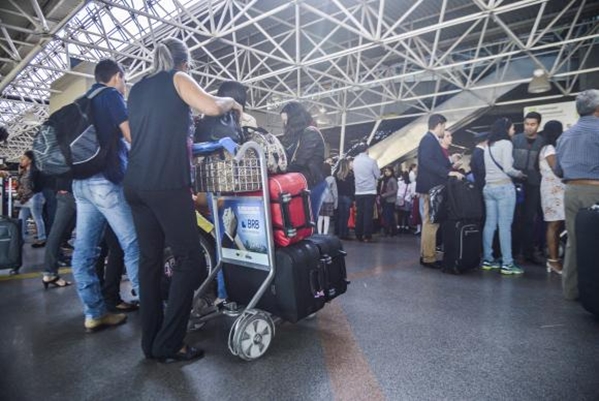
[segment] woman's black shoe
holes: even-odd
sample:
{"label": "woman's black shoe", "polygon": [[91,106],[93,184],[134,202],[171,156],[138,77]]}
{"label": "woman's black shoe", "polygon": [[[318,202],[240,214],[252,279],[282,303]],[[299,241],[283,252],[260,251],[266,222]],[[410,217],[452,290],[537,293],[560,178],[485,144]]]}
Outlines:
{"label": "woman's black shoe", "polygon": [[190,361],[195,359],[199,359],[203,358],[204,354],[204,350],[187,345],[185,347],[185,351],[180,351],[175,354],[168,357],[159,358],[158,361],[162,363],[168,363],[184,361]]}

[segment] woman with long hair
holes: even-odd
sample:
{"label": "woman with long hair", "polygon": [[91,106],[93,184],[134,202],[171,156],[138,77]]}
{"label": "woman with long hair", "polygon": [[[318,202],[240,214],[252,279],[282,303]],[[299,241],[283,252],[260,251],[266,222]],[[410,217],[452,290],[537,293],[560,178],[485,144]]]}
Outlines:
{"label": "woman with long hair", "polygon": [[558,121],[553,120],[547,122],[541,134],[545,140],[545,145],[541,150],[539,154],[539,167],[542,177],[540,189],[541,195],[541,202],[544,218],[547,223],[546,237],[547,241],[549,257],[546,262],[547,272],[554,272],[562,275],[562,265],[559,259],[559,232],[565,220],[565,206],[564,201],[565,187],[561,180],[557,177],[553,171],[556,161],[556,152],[555,148],[557,140],[563,132],[563,125]]}
{"label": "woman with long hair", "polygon": [[384,235],[394,237],[397,233],[397,225],[395,217],[395,206],[398,189],[398,184],[394,174],[393,168],[389,166],[383,167],[383,174],[380,194],[382,206],[383,216]]}
{"label": "woman with long hair", "polygon": [[[483,191],[486,209],[486,219],[483,234],[483,250],[484,256],[482,266],[483,270],[499,269],[502,274],[511,275],[521,275],[524,271],[514,263],[512,252],[511,228],[516,204],[516,190],[511,178],[521,178],[526,177],[522,172],[513,168],[513,146],[509,135],[515,131],[513,123],[507,118],[499,118],[493,125],[490,133],[488,146],[485,150],[484,160],[485,166],[485,185]],[[493,258],[493,236],[498,226],[502,258],[501,263]]]}
{"label": "woman with long hair", "polygon": [[35,191],[36,176],[40,172],[35,170],[34,157],[33,151],[28,150],[20,158],[17,194],[21,206],[18,218],[21,220],[23,240],[27,235],[27,221],[30,214],[33,218],[36,226],[37,238],[32,245],[33,249],[45,246],[46,240],[45,224],[42,214],[45,199],[42,193]]}
{"label": "woman with long hair", "polygon": [[[204,354],[203,350],[184,343],[194,292],[206,276],[205,262],[200,250],[198,233],[191,190],[191,170],[190,149],[193,133],[191,106],[205,115],[217,116],[234,109],[240,116],[243,111],[241,106],[233,98],[213,96],[204,91],[188,73],[191,61],[188,48],[181,40],[169,38],[157,44],[154,52],[152,72],[132,87],[128,101],[130,129],[132,141],[128,167],[124,183],[126,198],[131,207],[139,244],[140,256],[139,260],[140,306],[142,333],[142,349],[147,358],[156,358],[161,362],[184,361],[201,358]],[[171,248],[177,262],[170,284],[168,305],[164,311],[161,293],[161,281],[165,243]]]}
{"label": "woman with long hair", "polygon": [[325,144],[321,133],[315,126],[313,118],[300,102],[292,101],[285,105],[281,111],[281,117],[284,128],[284,134],[282,141],[287,154],[288,164],[287,172],[300,172],[305,176],[308,183],[308,187],[311,191],[310,195],[313,217],[316,218],[319,214],[321,204],[327,186],[322,169],[325,153]]}
{"label": "woman with long hair", "polygon": [[355,185],[353,172],[351,167],[351,163],[348,159],[344,158],[339,160],[335,174],[335,178],[338,192],[338,203],[336,225],[336,233],[339,238],[344,239],[349,239],[349,230],[348,223],[351,205],[354,199]]}

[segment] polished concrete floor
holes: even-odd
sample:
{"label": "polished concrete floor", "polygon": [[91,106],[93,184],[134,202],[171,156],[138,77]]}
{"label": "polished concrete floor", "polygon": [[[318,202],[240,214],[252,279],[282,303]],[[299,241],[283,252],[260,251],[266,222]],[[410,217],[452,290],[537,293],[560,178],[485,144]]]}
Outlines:
{"label": "polished concrete floor", "polygon": [[[346,242],[349,275],[352,282],[347,294],[328,305],[312,320],[278,326],[272,345],[266,354],[258,361],[246,362],[230,354],[227,348],[227,336],[232,320],[224,318],[211,321],[202,330],[188,334],[188,341],[207,349],[206,358],[192,363],[163,365],[143,359],[139,344],[140,331],[137,313],[130,314],[128,324],[94,334],[84,333],[82,309],[74,287],[44,290],[39,277],[0,277],[0,400],[417,400],[599,400],[599,320],[584,311],[579,304],[562,300],[559,276],[547,274],[540,266],[526,266],[524,277],[503,277],[493,272],[478,271],[454,277],[418,265],[418,239],[411,235],[398,238],[380,238],[373,244]],[[26,245],[24,273],[40,271],[43,250],[33,250]]]}

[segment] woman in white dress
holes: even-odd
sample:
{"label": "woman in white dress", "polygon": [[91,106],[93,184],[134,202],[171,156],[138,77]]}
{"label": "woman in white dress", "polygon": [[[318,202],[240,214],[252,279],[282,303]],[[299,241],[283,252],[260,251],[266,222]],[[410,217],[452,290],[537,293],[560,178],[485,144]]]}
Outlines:
{"label": "woman in white dress", "polygon": [[541,193],[541,203],[544,215],[544,219],[547,223],[547,229],[546,236],[547,240],[549,257],[546,264],[548,272],[562,273],[562,265],[559,259],[559,233],[565,219],[564,194],[565,187],[561,180],[557,177],[553,171],[556,161],[555,150],[556,141],[563,131],[563,125],[558,121],[553,120],[546,123],[542,134],[545,140],[546,145],[541,149],[539,156],[539,167],[542,177],[541,185],[540,189]]}

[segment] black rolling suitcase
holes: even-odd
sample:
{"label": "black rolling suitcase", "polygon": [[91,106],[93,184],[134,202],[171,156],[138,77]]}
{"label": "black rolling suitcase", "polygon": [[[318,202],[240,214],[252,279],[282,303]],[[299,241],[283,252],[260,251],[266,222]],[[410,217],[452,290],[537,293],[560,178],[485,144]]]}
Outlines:
{"label": "black rolling suitcase", "polygon": [[0,216],[0,269],[10,269],[14,272],[18,271],[22,264],[22,253],[23,241],[20,220],[2,216]]}
{"label": "black rolling suitcase", "polygon": [[[277,248],[275,255],[276,261],[276,274],[273,281],[258,303],[257,308],[271,313],[287,321],[294,323],[319,310],[324,306],[325,302],[323,287],[323,269],[319,247],[307,241],[301,241],[283,248]],[[247,305],[267,276],[267,271],[230,264],[224,264],[223,269],[229,299],[243,305]]]}
{"label": "black rolling suitcase", "polygon": [[480,260],[482,251],[482,231],[479,222],[470,222],[458,220],[450,220],[443,223],[442,230],[444,251],[443,258],[443,272],[459,274],[469,270],[477,268],[480,264]]}
{"label": "black rolling suitcase", "polygon": [[338,237],[320,234],[316,234],[306,238],[305,241],[315,244],[319,248],[324,269],[323,283],[325,299],[329,301],[346,292],[348,284],[345,259],[346,253],[343,249],[343,245]]}
{"label": "black rolling suitcase", "polygon": [[575,251],[577,255],[578,281],[579,298],[582,306],[588,311],[599,317],[599,203],[592,207],[580,210],[577,214],[576,219],[576,247]]}

